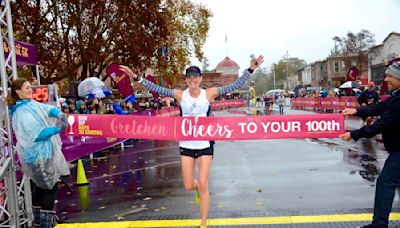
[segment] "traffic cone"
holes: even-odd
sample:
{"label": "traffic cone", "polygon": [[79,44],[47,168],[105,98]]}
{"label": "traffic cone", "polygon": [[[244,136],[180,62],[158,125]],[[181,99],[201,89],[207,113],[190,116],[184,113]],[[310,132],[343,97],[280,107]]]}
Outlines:
{"label": "traffic cone", "polygon": [[79,195],[80,202],[81,206],[81,210],[87,210],[88,208],[89,203],[88,192],[89,191],[88,188],[90,186],[86,185],[84,186],[79,186],[77,187]]}
{"label": "traffic cone", "polygon": [[89,184],[87,179],[86,176],[83,164],[82,163],[81,159],[78,159],[77,172],[77,179],[76,184],[79,185],[85,185]]}

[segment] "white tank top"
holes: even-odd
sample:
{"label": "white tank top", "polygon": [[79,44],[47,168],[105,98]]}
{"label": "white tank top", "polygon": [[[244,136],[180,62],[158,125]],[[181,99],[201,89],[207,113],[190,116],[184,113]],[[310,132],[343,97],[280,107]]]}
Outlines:
{"label": "white tank top", "polygon": [[[190,96],[189,91],[189,89],[187,89],[183,91],[182,95],[181,104],[180,104],[182,111],[182,115],[183,117],[188,116],[197,116],[206,117],[208,109],[209,109],[210,103],[207,99],[206,95],[206,91],[205,89],[201,89],[200,95],[196,98]],[[180,141],[179,146],[184,148],[191,149],[204,149],[210,147],[210,145],[209,141]]]}

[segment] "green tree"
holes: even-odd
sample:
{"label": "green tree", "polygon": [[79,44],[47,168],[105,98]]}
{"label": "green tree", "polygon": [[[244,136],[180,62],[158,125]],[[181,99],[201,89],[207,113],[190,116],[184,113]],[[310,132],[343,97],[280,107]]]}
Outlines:
{"label": "green tree", "polygon": [[[287,78],[285,77],[292,75],[302,68],[307,64],[305,60],[297,58],[298,57],[291,57],[293,58],[288,58],[288,60],[285,59],[287,58],[282,58],[278,63],[274,63],[271,65],[271,69],[275,69],[275,74],[276,88],[279,89],[284,89],[284,85]],[[288,71],[288,73],[286,73],[286,72],[286,67]]]}
{"label": "green tree", "polygon": [[209,69],[208,69],[210,65],[207,57],[204,57],[203,60],[202,64],[203,63],[202,70],[203,74],[205,72],[209,72]]}
{"label": "green tree", "polygon": [[252,76],[254,78],[255,86],[254,86],[256,90],[257,96],[259,96],[263,94],[267,91],[268,83],[268,79],[267,81],[268,76],[268,72],[266,68],[264,67],[262,67],[258,69]]}

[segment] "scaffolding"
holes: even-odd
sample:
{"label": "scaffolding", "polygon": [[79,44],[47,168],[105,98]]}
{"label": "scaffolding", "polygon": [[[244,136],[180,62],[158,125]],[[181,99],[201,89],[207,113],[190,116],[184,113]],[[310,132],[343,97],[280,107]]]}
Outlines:
{"label": "scaffolding", "polygon": [[[16,161],[15,150],[13,144],[13,137],[9,112],[8,108],[5,102],[8,92],[8,82],[17,78],[16,59],[12,23],[10,0],[0,0],[0,67],[1,85],[2,91],[0,91],[0,227],[26,227],[32,225],[33,217],[31,201],[31,193],[29,179],[24,176],[20,171]],[[9,50],[9,54],[6,58],[4,55],[4,44],[8,44]],[[19,177],[17,182],[17,173]]]}

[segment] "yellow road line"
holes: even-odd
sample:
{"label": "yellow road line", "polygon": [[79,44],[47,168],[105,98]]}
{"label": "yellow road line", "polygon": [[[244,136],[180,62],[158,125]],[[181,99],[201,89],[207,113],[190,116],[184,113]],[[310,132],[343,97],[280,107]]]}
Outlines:
{"label": "yellow road line", "polygon": [[[262,225],[285,224],[315,223],[341,222],[362,221],[370,221],[372,218],[372,214],[345,214],[323,215],[293,216],[263,217],[226,218],[217,218],[208,220],[209,225],[229,226],[230,225]],[[112,228],[129,228],[152,227],[174,227],[193,226],[197,226],[201,223],[199,219],[188,219],[184,220],[153,220],[131,221],[109,222],[86,223],[64,224],[57,225],[56,228],[105,228],[103,227]],[[391,213],[390,220],[400,221],[400,213]]]}

